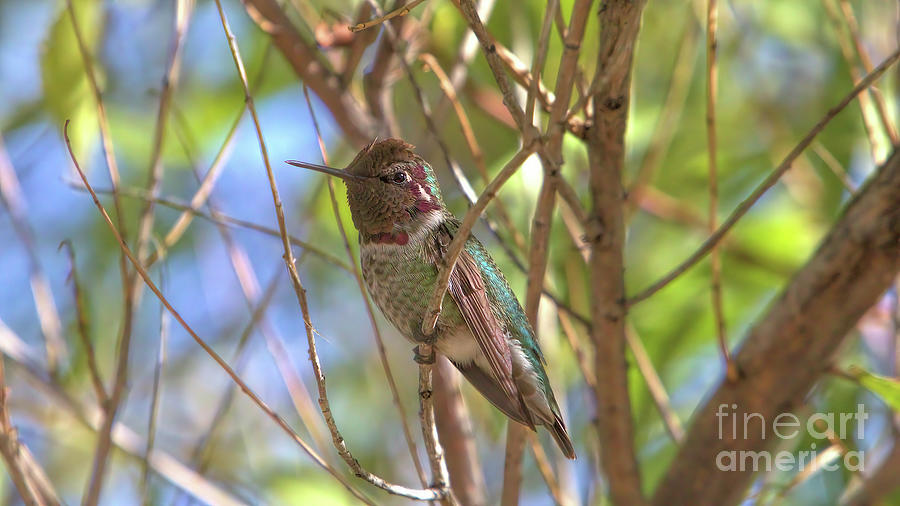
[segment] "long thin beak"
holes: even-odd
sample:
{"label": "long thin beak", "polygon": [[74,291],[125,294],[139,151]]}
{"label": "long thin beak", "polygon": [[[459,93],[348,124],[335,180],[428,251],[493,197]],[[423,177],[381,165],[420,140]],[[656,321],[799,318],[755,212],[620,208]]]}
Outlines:
{"label": "long thin beak", "polygon": [[294,160],[286,160],[285,163],[295,166],[320,172],[341,178],[345,180],[360,181],[366,180],[367,178],[349,173],[342,170],[329,167],[322,165],[311,163]]}

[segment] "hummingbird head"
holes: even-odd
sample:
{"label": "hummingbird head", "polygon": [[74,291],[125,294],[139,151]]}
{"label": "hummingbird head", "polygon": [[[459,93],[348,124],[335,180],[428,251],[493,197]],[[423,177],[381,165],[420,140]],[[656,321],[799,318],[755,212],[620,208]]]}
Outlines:
{"label": "hummingbird head", "polygon": [[430,222],[443,213],[444,205],[433,170],[430,165],[413,151],[415,147],[399,139],[388,139],[380,141],[374,141],[360,151],[345,169],[341,170],[303,162],[287,161],[289,164],[322,172],[339,177],[345,181],[353,223],[359,232],[363,242],[394,244],[405,244],[413,234],[421,230]]}

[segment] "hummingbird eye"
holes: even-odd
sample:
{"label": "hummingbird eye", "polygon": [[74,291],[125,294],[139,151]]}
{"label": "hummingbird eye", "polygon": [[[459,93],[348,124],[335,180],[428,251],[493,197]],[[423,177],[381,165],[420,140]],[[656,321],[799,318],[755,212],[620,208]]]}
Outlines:
{"label": "hummingbird eye", "polygon": [[406,172],[402,171],[399,171],[387,176],[382,179],[386,182],[397,184],[405,184],[408,180],[408,176]]}

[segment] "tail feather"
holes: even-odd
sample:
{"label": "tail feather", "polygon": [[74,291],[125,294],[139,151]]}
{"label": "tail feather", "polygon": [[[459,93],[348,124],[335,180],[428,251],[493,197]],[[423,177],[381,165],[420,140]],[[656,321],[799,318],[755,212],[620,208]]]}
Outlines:
{"label": "tail feather", "polygon": [[553,426],[547,425],[547,429],[553,437],[557,445],[563,453],[568,459],[575,459],[576,456],[573,445],[563,422],[557,413]]}

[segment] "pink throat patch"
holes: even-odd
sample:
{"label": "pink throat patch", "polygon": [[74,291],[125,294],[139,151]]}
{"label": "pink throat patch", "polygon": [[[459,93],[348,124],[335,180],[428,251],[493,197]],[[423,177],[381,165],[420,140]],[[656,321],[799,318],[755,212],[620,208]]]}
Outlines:
{"label": "pink throat patch", "polygon": [[372,242],[380,244],[387,244],[406,245],[409,240],[408,234],[404,232],[399,232],[395,233],[383,232],[384,233],[374,234],[369,238]]}

